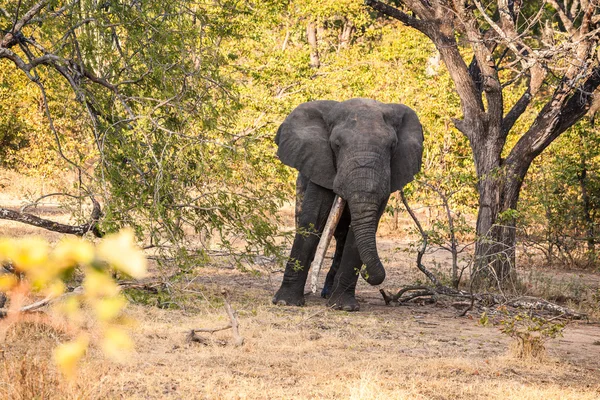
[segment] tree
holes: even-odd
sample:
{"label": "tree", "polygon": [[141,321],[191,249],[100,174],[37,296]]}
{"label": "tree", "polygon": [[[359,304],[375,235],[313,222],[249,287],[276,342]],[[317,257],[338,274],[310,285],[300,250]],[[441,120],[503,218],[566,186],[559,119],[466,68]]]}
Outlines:
{"label": "tree", "polygon": [[[369,6],[423,33],[434,43],[452,79],[461,101],[462,119],[455,119],[454,124],[469,140],[478,179],[478,210],[476,230],[479,239],[475,251],[478,269],[489,272],[503,282],[512,275],[515,256],[515,215],[521,187],[532,161],[562,133],[582,118],[592,106],[595,91],[600,83],[600,67],[597,60],[599,9],[595,0],[559,2],[555,0],[522,2],[513,0],[479,1],[429,0],[399,0],[400,9],[375,0],[366,0]],[[522,130],[516,128],[518,119],[524,119],[531,110],[538,112]],[[507,91],[521,89],[521,96],[514,102],[508,101]]]}
{"label": "tree", "polygon": [[[240,108],[235,83],[228,75],[227,64],[236,54],[223,51],[222,42],[241,36],[239,17],[249,13],[245,5],[236,1],[184,0],[169,1],[23,0],[0,0],[0,62],[3,68],[19,73],[35,90],[50,133],[41,145],[54,148],[64,162],[77,175],[76,185],[63,194],[82,203],[84,198],[92,198],[94,214],[90,223],[77,226],[74,234],[112,232],[125,225],[131,226],[153,246],[173,254],[196,254],[204,261],[213,235],[222,235],[224,244],[233,247],[232,237],[242,236],[249,254],[258,247],[271,254],[279,248],[271,239],[278,233],[272,217],[281,202],[280,182],[269,181],[271,171],[262,167],[262,154],[253,134],[235,131],[234,117]],[[70,118],[91,144],[84,148],[65,144],[79,140],[72,127],[56,123],[68,110]],[[0,218],[32,220],[24,217],[3,209]],[[96,204],[102,204],[102,215],[98,215]],[[42,221],[50,229],[57,227]]]}

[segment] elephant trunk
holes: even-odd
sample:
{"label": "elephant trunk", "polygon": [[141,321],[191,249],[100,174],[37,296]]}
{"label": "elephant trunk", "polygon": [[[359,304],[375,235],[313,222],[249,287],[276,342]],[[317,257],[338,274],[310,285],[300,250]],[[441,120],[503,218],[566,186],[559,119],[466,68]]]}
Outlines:
{"label": "elephant trunk", "polygon": [[359,203],[350,201],[348,203],[352,217],[352,226],[361,260],[366,267],[366,271],[360,271],[364,278],[370,285],[380,285],[384,280],[386,275],[385,270],[377,252],[376,239],[376,232],[380,213],[379,206],[376,202],[370,203],[359,202]]}

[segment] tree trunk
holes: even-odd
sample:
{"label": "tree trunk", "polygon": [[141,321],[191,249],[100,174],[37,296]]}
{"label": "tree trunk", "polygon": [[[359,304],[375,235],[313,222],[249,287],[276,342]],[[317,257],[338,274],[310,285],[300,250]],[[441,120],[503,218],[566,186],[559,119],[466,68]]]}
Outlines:
{"label": "tree trunk", "polygon": [[478,238],[475,249],[475,267],[472,276],[478,287],[493,281],[493,277],[502,280],[510,272],[510,265],[515,255],[508,250],[513,249],[513,245],[510,241],[510,237],[505,237],[510,231],[496,225],[499,215],[504,211],[502,202],[503,196],[503,185],[509,183],[503,179],[501,172],[501,158],[502,144],[493,139],[493,134],[481,124],[473,129],[468,135],[473,138],[484,138],[488,140],[470,140],[478,179],[478,212],[476,226],[476,234]]}
{"label": "tree trunk", "polygon": [[339,49],[347,48],[351,42],[352,36],[356,29],[353,22],[349,20],[345,20],[342,30],[339,37]]}
{"label": "tree trunk", "polygon": [[307,39],[309,44],[310,50],[310,66],[315,69],[320,67],[320,61],[318,49],[318,45],[316,24],[313,20],[307,24]]}

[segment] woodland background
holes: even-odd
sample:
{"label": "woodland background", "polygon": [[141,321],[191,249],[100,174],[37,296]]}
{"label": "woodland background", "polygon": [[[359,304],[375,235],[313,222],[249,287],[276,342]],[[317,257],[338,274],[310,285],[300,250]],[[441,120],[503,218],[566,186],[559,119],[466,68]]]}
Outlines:
{"label": "woodland background", "polygon": [[[295,106],[309,100],[366,97],[385,102],[401,102],[416,110],[424,127],[426,140],[422,174],[406,190],[411,202],[434,209],[429,214],[432,238],[439,244],[455,241],[473,242],[478,180],[468,139],[454,127],[453,120],[461,118],[460,98],[436,47],[426,36],[355,1],[297,2],[227,2],[211,3],[175,1],[166,6],[160,2],[12,1],[2,4],[5,47],[0,59],[0,163],[4,169],[38,177],[58,188],[53,200],[68,208],[79,223],[87,221],[91,196],[102,204],[101,231],[112,232],[123,226],[134,226],[147,245],[176,256],[207,260],[211,252],[210,237],[217,235],[226,248],[236,236],[246,243],[239,255],[282,256],[275,214],[285,201],[292,201],[294,173],[276,161],[273,137],[278,125]],[[598,131],[591,113],[565,132],[533,162],[523,182],[518,208],[505,210],[495,223],[502,224],[502,217],[516,220],[518,242],[542,257],[545,264],[596,269],[600,192]],[[555,81],[547,80],[508,136],[505,149],[514,145],[555,90]],[[507,70],[504,92],[506,110],[518,100],[528,80]],[[535,11],[555,15],[550,3],[541,2],[522,12],[524,18]],[[467,63],[473,56],[468,41],[457,32],[457,41]],[[12,36],[10,27],[32,9],[31,19]],[[388,212],[394,215],[401,207],[398,198],[392,198]],[[450,229],[443,204],[446,200],[455,225]],[[204,245],[191,247],[189,233],[193,231]],[[49,194],[42,188],[25,200],[32,201]],[[560,35],[560,21],[555,17],[556,36]],[[27,68],[17,61],[30,60]]]}

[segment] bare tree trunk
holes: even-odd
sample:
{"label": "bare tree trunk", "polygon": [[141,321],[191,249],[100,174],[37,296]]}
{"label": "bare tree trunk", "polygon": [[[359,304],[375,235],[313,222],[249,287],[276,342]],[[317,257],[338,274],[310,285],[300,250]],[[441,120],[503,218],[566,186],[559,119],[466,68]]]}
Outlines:
{"label": "bare tree trunk", "polygon": [[310,48],[310,66],[315,69],[320,67],[320,61],[318,49],[317,30],[315,21],[310,21],[307,26],[307,38]]}
{"label": "bare tree trunk", "polygon": [[356,29],[354,23],[351,21],[346,19],[339,37],[339,49],[347,48],[351,42],[352,36],[354,33]]}

